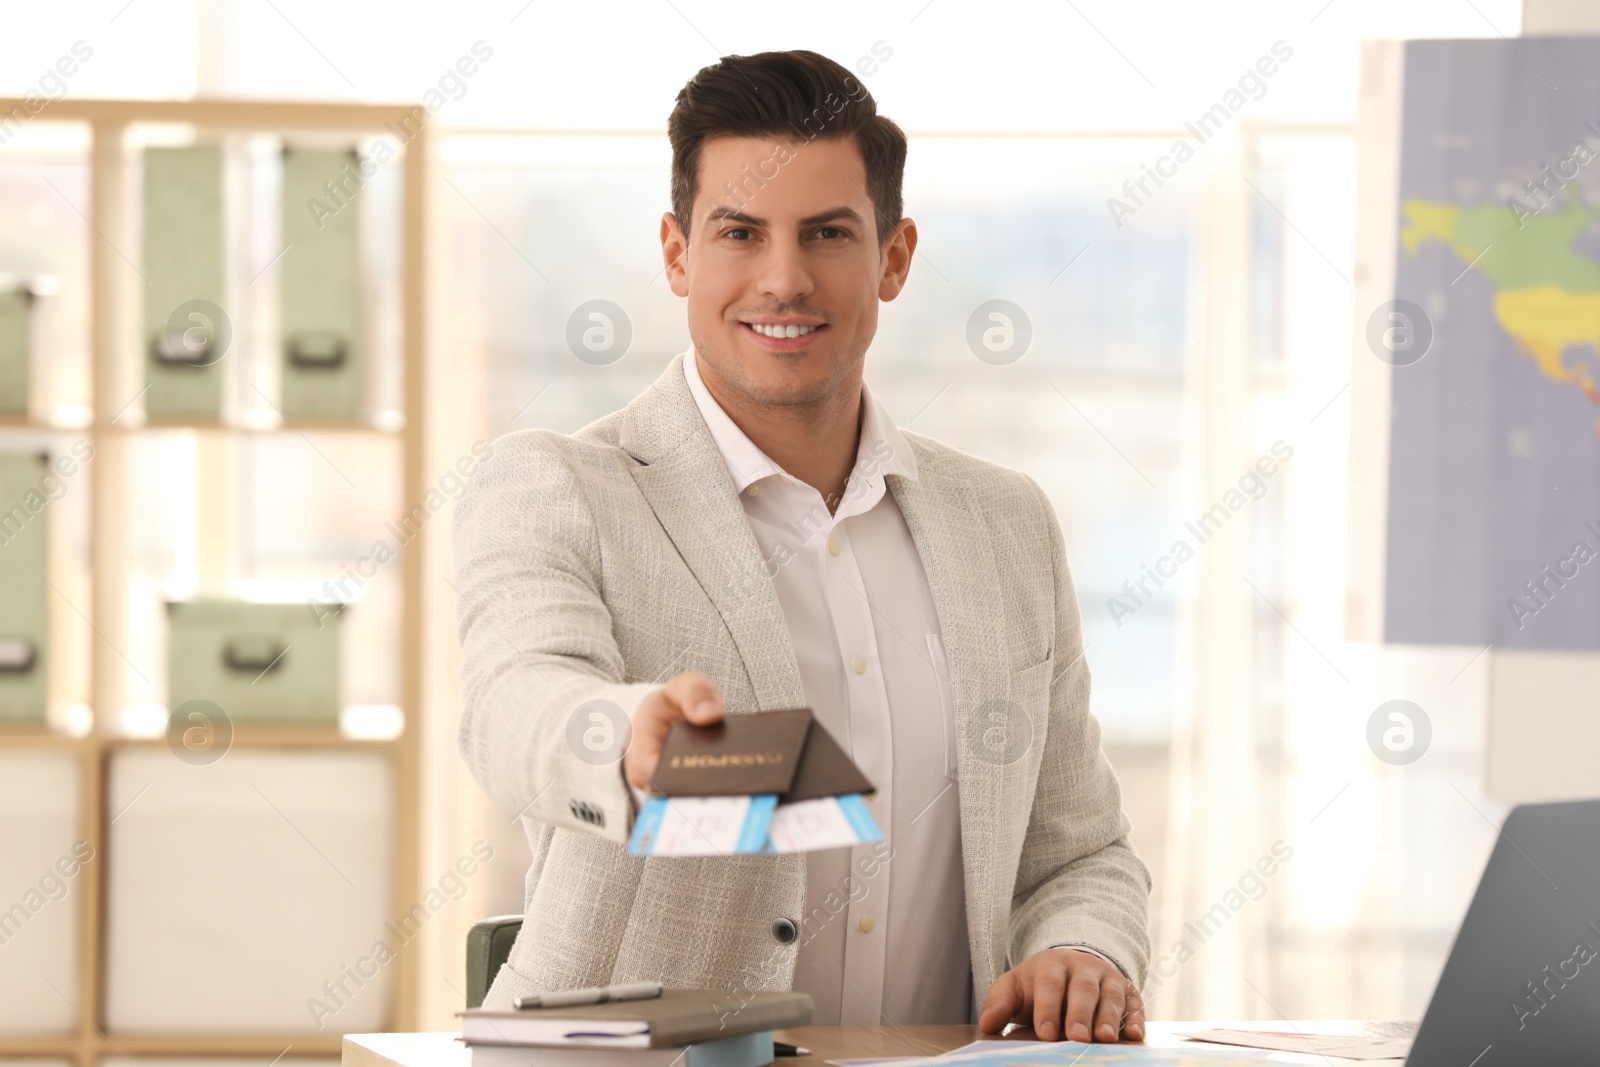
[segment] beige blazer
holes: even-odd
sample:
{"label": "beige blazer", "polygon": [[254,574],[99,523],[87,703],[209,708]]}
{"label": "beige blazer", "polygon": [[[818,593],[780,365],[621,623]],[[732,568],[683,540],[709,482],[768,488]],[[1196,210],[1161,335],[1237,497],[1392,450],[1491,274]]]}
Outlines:
{"label": "beige blazer", "polygon": [[[525,992],[641,980],[748,991],[789,989],[797,944],[779,940],[806,916],[804,855],[640,859],[626,853],[632,804],[614,749],[594,753],[595,700],[625,708],[679,671],[697,668],[721,684],[730,715],[806,704],[781,607],[729,475],[686,386],[681,355],[631,404],[569,436],[545,430],[516,431],[494,442],[455,509],[454,550],[464,694],[459,747],[476,778],[493,799],[519,813],[534,855],[525,883],[525,925],[485,1004],[502,1007]],[[906,431],[920,478],[887,477],[927,571],[943,633],[960,741],[957,777],[965,885],[928,888],[934,892],[964,892],[974,987],[980,1001],[997,974],[1034,952],[1059,942],[1093,944],[1143,984],[1148,962],[1148,870],[1129,845],[1117,778],[1100,749],[1078,609],[1058,523],[1043,491],[1030,477]]]}

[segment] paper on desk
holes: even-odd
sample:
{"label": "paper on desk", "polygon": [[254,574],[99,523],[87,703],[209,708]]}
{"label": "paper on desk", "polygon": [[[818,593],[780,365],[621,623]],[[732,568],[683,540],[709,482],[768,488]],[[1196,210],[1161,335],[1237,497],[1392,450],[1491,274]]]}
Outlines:
{"label": "paper on desk", "polygon": [[1215,1064],[1272,1062],[1278,1057],[1276,1052],[1263,1049],[1211,1047],[1199,1045],[1188,1048],[1152,1047],[1136,1044],[1090,1044],[1068,1041],[1047,1042],[1004,1040],[979,1041],[936,1057],[857,1059],[836,1059],[826,1061],[836,1067],[1010,1067],[1024,1064],[1042,1067],[1138,1067],[1210,1067]]}
{"label": "paper on desk", "polygon": [[1035,1046],[1048,1047],[1057,1043],[1052,1042],[988,1039],[975,1041],[944,1053],[933,1056],[908,1058],[904,1057],[882,1058],[838,1059],[826,1061],[838,1067],[867,1067],[871,1065],[926,1063],[936,1062],[942,1067],[953,1065],[971,1055],[1003,1049],[1008,1052],[1028,1049]]}
{"label": "paper on desk", "polygon": [[1192,1040],[1229,1045],[1355,1059],[1403,1059],[1409,1052],[1412,1039],[1390,1037],[1261,1032],[1223,1029],[1210,1029],[1179,1034]]}

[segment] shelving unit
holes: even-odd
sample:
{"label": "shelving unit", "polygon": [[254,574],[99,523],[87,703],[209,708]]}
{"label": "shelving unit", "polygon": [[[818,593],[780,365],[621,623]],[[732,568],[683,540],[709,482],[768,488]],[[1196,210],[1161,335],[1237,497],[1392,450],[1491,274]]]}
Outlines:
{"label": "shelving unit", "polygon": [[[89,470],[89,603],[70,606],[57,597],[50,611],[79,612],[91,629],[88,690],[92,724],[81,736],[47,727],[0,725],[0,752],[49,751],[72,755],[79,769],[80,838],[95,850],[66,899],[76,903],[78,923],[77,988],[72,998],[77,1025],[66,1033],[0,1034],[0,1057],[42,1057],[90,1067],[128,1055],[236,1055],[260,1058],[339,1055],[339,1027],[303,1032],[127,1033],[106,1026],[106,963],[110,811],[105,810],[112,757],[121,751],[166,745],[164,738],[130,738],[116,731],[121,710],[128,704],[122,653],[130,544],[128,479],[131,442],[141,434],[188,430],[206,435],[336,432],[399,437],[402,501],[418,501],[425,495],[431,385],[429,353],[435,133],[425,122],[403,145],[400,258],[404,426],[397,430],[350,422],[235,427],[218,420],[157,420],[130,426],[123,410],[138,392],[138,277],[122,255],[138,205],[129,201],[127,132],[133,124],[180,122],[205,134],[239,133],[375,135],[413,106],[223,101],[59,100],[31,121],[84,123],[90,129],[90,201],[85,214],[89,244],[89,343],[93,418],[87,425],[56,425],[26,417],[0,417],[0,434],[20,430],[80,433],[92,442],[95,456]],[[440,532],[426,528],[399,551],[402,592],[399,690],[404,729],[395,740],[349,738],[336,727],[236,725],[231,749],[384,753],[394,784],[390,915],[400,915],[421,897],[422,740],[428,719],[426,611],[440,596],[428,593],[429,544]],[[401,948],[390,967],[386,1029],[414,1029],[418,1018],[417,950]],[[21,100],[0,100],[0,115],[26,105]]]}

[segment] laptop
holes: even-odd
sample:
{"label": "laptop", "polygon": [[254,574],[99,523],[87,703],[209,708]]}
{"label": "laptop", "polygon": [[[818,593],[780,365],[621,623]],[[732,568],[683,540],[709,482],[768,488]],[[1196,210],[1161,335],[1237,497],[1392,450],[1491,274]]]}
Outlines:
{"label": "laptop", "polygon": [[1600,800],[1516,805],[1506,819],[1405,1062],[1408,1067],[1561,1067],[1600,1064]]}

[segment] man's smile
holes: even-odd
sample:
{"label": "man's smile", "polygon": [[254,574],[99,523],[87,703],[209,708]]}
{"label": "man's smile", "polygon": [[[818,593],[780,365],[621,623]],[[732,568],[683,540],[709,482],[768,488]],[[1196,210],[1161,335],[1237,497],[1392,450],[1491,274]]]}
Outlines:
{"label": "man's smile", "polygon": [[762,318],[740,322],[741,331],[766,348],[776,351],[796,351],[808,347],[817,337],[828,329],[828,324],[812,320]]}

